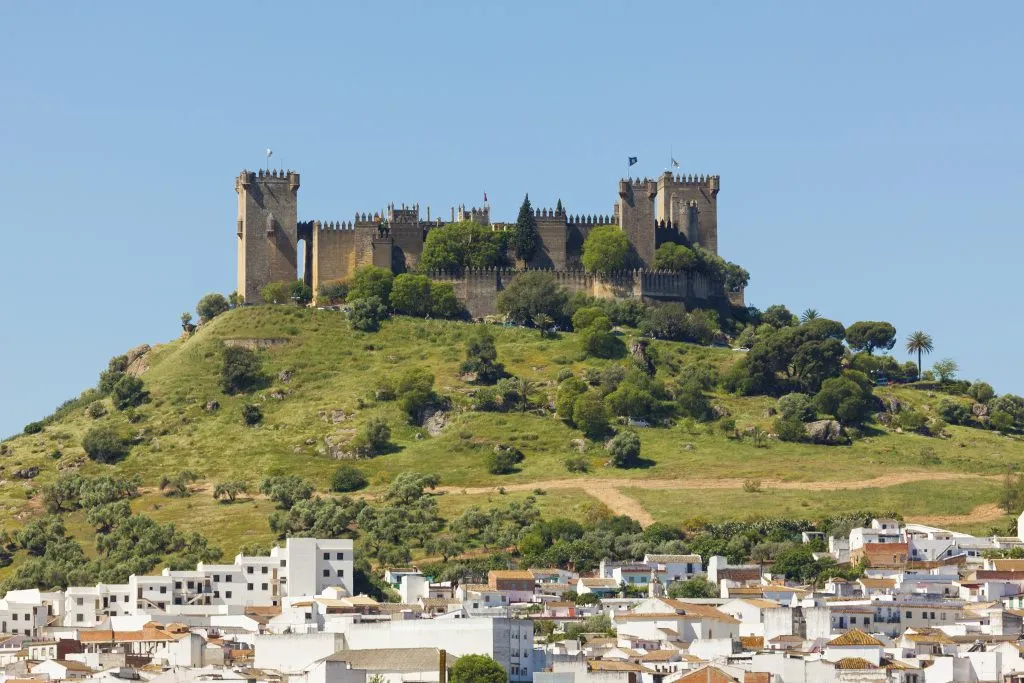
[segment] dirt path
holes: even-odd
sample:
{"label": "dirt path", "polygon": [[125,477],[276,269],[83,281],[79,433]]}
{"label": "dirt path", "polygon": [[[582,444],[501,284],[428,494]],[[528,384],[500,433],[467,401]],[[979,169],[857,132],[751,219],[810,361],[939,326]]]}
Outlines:
{"label": "dirt path", "polygon": [[[512,484],[501,487],[506,491],[531,491],[538,488],[548,490],[579,489],[606,505],[613,513],[632,517],[645,526],[656,521],[638,502],[620,489],[638,488],[661,490],[743,489],[745,479],[602,479],[576,478],[537,481],[529,483]],[[908,472],[855,481],[838,480],[805,482],[760,479],[762,488],[769,489],[819,491],[881,488],[921,481],[986,480],[998,480],[1000,477],[947,472]],[[931,525],[933,520],[946,520],[945,523],[965,523],[997,519],[1003,515],[992,510],[995,506],[981,505],[966,516],[924,517],[911,520]],[[499,487],[448,487],[439,487],[436,491],[454,494],[495,494]]]}

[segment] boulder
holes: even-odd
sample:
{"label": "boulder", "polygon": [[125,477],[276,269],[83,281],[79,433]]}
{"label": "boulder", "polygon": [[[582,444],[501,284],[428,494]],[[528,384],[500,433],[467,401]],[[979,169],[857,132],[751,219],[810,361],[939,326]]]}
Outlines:
{"label": "boulder", "polygon": [[811,442],[816,444],[825,445],[835,445],[841,442],[842,434],[842,427],[840,423],[834,420],[820,420],[805,424],[805,430]]}
{"label": "boulder", "polygon": [[874,415],[875,421],[882,425],[887,427],[892,425],[893,421],[893,414],[888,412],[879,412]]}
{"label": "boulder", "polygon": [[219,402],[215,400],[211,400],[205,404],[204,409],[207,412],[213,412],[219,410],[220,406]]}
{"label": "boulder", "polygon": [[423,426],[431,436],[436,436],[440,434],[448,424],[448,417],[443,411],[436,409],[427,409],[423,422]]}
{"label": "boulder", "polygon": [[718,419],[730,416],[730,411],[723,406],[716,404],[711,407],[712,413],[715,419]]}
{"label": "boulder", "polygon": [[570,447],[577,451],[581,453],[585,452],[587,448],[587,444],[586,439],[580,438],[575,438],[570,441]]}
{"label": "boulder", "polygon": [[356,434],[356,429],[344,429],[327,436],[324,439],[326,454],[330,457],[336,459],[351,459],[355,457],[349,448],[349,444],[354,438]]}
{"label": "boulder", "polygon": [[285,383],[289,382],[294,376],[294,371],[290,369],[286,369],[281,371],[278,376],[279,381]]}
{"label": "boulder", "polygon": [[283,400],[285,397],[285,393],[279,390],[275,390],[269,394],[270,398],[277,400]]}
{"label": "boulder", "polygon": [[776,416],[778,411],[775,407],[769,407],[764,411],[763,416],[766,418],[770,418]]}
{"label": "boulder", "polygon": [[974,416],[979,418],[989,416],[989,409],[987,405],[980,403],[974,403],[971,408],[971,411]]}
{"label": "boulder", "polygon": [[655,365],[653,361],[650,357],[647,350],[648,346],[648,341],[644,339],[633,339],[630,343],[629,349],[632,359],[638,368],[650,376],[655,375]]}
{"label": "boulder", "polygon": [[349,416],[344,409],[335,409],[330,411],[330,422],[335,424],[340,423],[346,420]]}
{"label": "boulder", "polygon": [[135,377],[142,375],[150,366],[146,356],[152,348],[147,344],[142,344],[131,349],[125,354],[128,362],[125,370],[125,374]]}
{"label": "boulder", "polygon": [[39,475],[40,469],[38,466],[32,466],[21,469],[15,470],[12,474],[13,477],[17,479],[32,479]]}
{"label": "boulder", "polygon": [[895,414],[901,412],[904,406],[899,400],[893,397],[883,397],[883,402],[885,409],[888,413]]}

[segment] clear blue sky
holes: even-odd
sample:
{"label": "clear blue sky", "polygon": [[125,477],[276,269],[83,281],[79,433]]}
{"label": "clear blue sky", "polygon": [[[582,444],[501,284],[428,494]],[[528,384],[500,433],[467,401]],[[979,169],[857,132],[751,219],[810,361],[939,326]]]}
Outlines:
{"label": "clear blue sky", "polygon": [[937,347],[930,361],[949,356],[960,362],[963,377],[989,379],[999,392],[1024,392],[1024,374],[1014,342],[1024,330],[1017,303],[1024,206],[1024,91],[1022,84],[1024,5],[1018,2],[797,3],[563,3],[249,3],[4,3],[0,8],[0,213],[3,322],[0,329],[0,436],[11,434],[93,383],[109,358],[139,343],[165,341],[180,333],[178,316],[206,292],[234,290],[236,200],[232,180],[242,168],[258,168],[269,145],[278,165],[301,171],[300,218],[344,219],[394,202],[419,202],[443,213],[454,203],[479,203],[487,191],[495,218],[511,219],[527,190],[537,206],[552,206],[560,196],[570,212],[609,213],[628,154],[638,156],[640,174],[660,174],[672,149],[684,172],[721,174],[719,251],[753,273],[747,299],[760,308],[781,301],[797,312],[809,306],[848,324],[859,319],[890,320],[902,338],[917,327],[932,333]]}

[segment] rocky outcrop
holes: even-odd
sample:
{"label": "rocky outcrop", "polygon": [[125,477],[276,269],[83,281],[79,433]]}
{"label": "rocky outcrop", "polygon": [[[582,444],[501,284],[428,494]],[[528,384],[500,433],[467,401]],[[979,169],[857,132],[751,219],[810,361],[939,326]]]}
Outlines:
{"label": "rocky outcrop", "polygon": [[289,339],[285,338],[238,338],[234,339],[226,339],[222,341],[224,346],[245,348],[251,350],[257,350],[270,348],[289,343]]}
{"label": "rocky outcrop", "polygon": [[440,434],[448,424],[448,418],[445,412],[438,409],[428,409],[422,422],[423,426],[431,436],[436,436]]}
{"label": "rocky outcrop", "polygon": [[125,370],[125,374],[135,377],[142,375],[149,368],[148,355],[151,350],[150,344],[142,344],[129,350],[125,355],[127,359],[127,366]]}
{"label": "rocky outcrop", "polygon": [[629,351],[633,361],[638,368],[649,376],[653,376],[656,370],[654,362],[650,357],[647,350],[648,346],[648,341],[643,339],[633,339],[630,343]]}
{"label": "rocky outcrop", "polygon": [[841,424],[834,420],[820,420],[805,424],[805,430],[810,441],[813,443],[821,445],[836,445],[842,442],[843,437]]}
{"label": "rocky outcrop", "polygon": [[972,415],[978,418],[983,417],[989,417],[989,409],[987,405],[980,403],[974,403],[971,408]]}

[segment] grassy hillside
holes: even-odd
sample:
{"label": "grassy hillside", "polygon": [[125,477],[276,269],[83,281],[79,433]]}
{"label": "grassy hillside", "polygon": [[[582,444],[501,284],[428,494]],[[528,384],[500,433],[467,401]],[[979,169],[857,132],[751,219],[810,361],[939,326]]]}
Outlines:
{"label": "grassy hillside", "polygon": [[[147,491],[132,503],[135,510],[204,534],[231,555],[242,543],[273,541],[265,520],[273,505],[259,498],[225,506],[214,501],[209,490],[215,482],[245,478],[254,488],[264,475],[298,473],[325,490],[338,462],[325,455],[325,439],[356,429],[372,416],[384,416],[391,426],[395,452],[357,463],[371,481],[371,495],[403,471],[438,472],[442,481],[439,503],[444,514],[457,514],[470,505],[504,502],[540,489],[539,506],[546,512],[586,518],[610,510],[677,524],[693,518],[720,519],[756,516],[809,516],[850,510],[885,509],[967,530],[984,531],[1010,521],[993,508],[1006,467],[1024,463],[1021,441],[978,429],[951,426],[945,439],[876,430],[849,446],[827,447],[770,441],[767,447],[756,447],[751,439],[730,440],[713,428],[684,421],[672,427],[640,429],[646,468],[623,470],[603,466],[607,458],[598,443],[587,451],[591,472],[571,475],[562,463],[581,434],[546,412],[482,413],[469,410],[471,386],[460,380],[458,368],[471,324],[397,317],[375,334],[353,332],[340,313],[265,306],[230,311],[204,326],[193,336],[155,347],[147,356],[149,369],[142,375],[151,400],[135,410],[131,428],[140,440],[127,458],[114,466],[89,462],[80,445],[83,434],[95,423],[128,424],[128,417],[104,400],[109,414],[93,420],[79,407],[36,434],[18,436],[4,443],[0,505],[10,530],[43,513],[39,489],[69,467],[88,475],[106,471],[140,476]],[[535,382],[538,396],[554,397],[556,374],[566,366],[577,373],[612,361],[580,360],[574,334],[543,340],[535,330],[494,327],[500,360],[512,374]],[[414,364],[433,371],[438,392],[453,399],[449,425],[437,437],[407,423],[394,402],[375,402],[374,388],[382,378],[397,374]],[[272,384],[250,397],[226,397],[219,389],[220,345],[228,339],[284,339],[261,353]],[[660,368],[704,358],[723,368],[736,361],[739,352],[655,341]],[[772,399],[718,395],[714,401],[730,410],[740,430],[751,426],[770,427]],[[484,461],[496,443],[515,443],[527,456],[518,473],[501,476],[488,474]],[[204,478],[190,498],[169,498],[154,489],[162,476],[189,468]],[[929,414],[937,397],[911,388],[878,389]],[[244,426],[240,408],[249,401],[261,404],[264,422],[256,428]],[[68,529],[85,537],[92,533],[81,511],[69,515]],[[39,476],[28,480],[13,478],[13,471],[39,466]],[[761,480],[761,492],[744,491],[744,480]],[[208,401],[219,401],[219,410],[206,411]]]}

